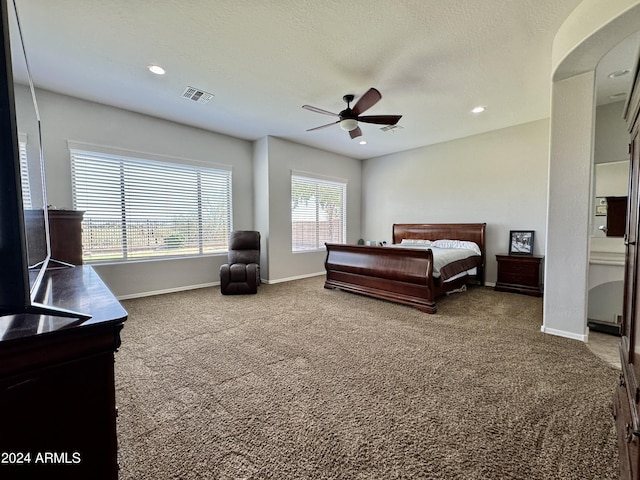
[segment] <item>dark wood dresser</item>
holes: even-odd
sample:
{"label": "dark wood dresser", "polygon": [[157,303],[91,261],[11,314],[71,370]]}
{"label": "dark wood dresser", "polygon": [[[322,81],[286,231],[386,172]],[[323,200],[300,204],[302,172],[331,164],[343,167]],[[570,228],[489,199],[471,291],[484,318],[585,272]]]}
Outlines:
{"label": "dark wood dresser", "polygon": [[51,246],[51,255],[54,260],[67,263],[74,265],[80,265],[83,263],[82,256],[82,221],[84,212],[71,210],[58,210],[54,209],[48,211]]}
{"label": "dark wood dresser", "polygon": [[497,254],[496,258],[498,266],[497,281],[494,290],[517,293],[535,296],[542,296],[542,283],[541,281],[543,256],[531,255],[519,255]]}
{"label": "dark wood dresser", "polygon": [[77,319],[31,314],[0,316],[0,411],[2,415],[0,426],[0,478],[14,480],[46,478],[117,480],[118,476],[114,371],[114,353],[120,345],[120,332],[128,314],[89,265],[48,271],[43,281],[40,303],[88,314],[91,318],[83,322]]}

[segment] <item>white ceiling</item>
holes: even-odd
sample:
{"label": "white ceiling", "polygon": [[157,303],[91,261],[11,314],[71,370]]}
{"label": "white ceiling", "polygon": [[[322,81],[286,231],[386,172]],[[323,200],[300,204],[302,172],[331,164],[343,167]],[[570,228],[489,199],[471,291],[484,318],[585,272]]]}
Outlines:
{"label": "white ceiling", "polygon": [[[356,158],[369,158],[549,117],[552,42],[556,31],[581,0],[211,0],[16,0],[34,82],[38,87],[254,141],[268,134]],[[365,146],[335,126],[311,132],[305,130],[331,122],[332,118],[300,108],[304,103],[337,113],[345,107],[342,96],[349,93],[359,96],[372,86],[379,89],[384,98],[365,114],[401,114],[400,129],[382,133],[379,125],[361,124]],[[605,67],[611,71],[632,67],[638,44],[636,37],[621,55],[617,55]],[[188,85],[216,95],[205,105],[181,97]],[[150,74],[148,64],[159,64],[168,71],[163,77]],[[476,105],[485,105],[488,110],[478,116],[469,112]],[[627,86],[615,85],[609,90],[616,93]],[[605,75],[598,85],[605,89]]]}

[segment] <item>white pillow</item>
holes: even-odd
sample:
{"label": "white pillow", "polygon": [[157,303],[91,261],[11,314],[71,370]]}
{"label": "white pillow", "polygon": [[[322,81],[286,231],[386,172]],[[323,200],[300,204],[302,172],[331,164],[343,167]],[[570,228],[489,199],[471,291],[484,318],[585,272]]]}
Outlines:
{"label": "white pillow", "polygon": [[477,255],[481,255],[481,251],[479,247],[475,242],[459,240],[450,240],[444,239],[432,242],[432,246],[443,248],[453,248],[466,249],[473,250]]}
{"label": "white pillow", "polygon": [[433,243],[429,240],[417,239],[402,239],[401,244],[402,245],[425,245],[429,246]]}

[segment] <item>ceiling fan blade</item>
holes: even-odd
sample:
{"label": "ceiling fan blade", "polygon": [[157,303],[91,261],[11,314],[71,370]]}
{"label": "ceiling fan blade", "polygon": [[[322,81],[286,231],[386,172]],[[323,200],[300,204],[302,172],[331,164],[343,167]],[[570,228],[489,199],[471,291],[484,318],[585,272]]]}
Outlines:
{"label": "ceiling fan blade", "polygon": [[365,94],[363,94],[352,109],[355,115],[359,115],[367,110],[377,103],[382,97],[382,96],[378,90],[374,88],[370,88]]}
{"label": "ceiling fan blade", "polygon": [[338,114],[334,113],[315,107],[308,105],[303,105],[302,108],[318,113],[334,116],[339,116]]}
{"label": "ceiling fan blade", "polygon": [[400,119],[401,119],[402,115],[374,115],[370,116],[362,116],[358,117],[358,121],[366,123],[380,124],[387,125],[393,125],[397,124]]}
{"label": "ceiling fan blade", "polygon": [[305,131],[311,131],[320,129],[328,127],[336,124],[339,123],[339,119],[338,121],[327,124],[317,127],[312,128]]}
{"label": "ceiling fan blade", "polygon": [[351,139],[353,139],[362,135],[362,132],[360,128],[358,127],[356,127],[356,128],[350,131],[349,132]]}

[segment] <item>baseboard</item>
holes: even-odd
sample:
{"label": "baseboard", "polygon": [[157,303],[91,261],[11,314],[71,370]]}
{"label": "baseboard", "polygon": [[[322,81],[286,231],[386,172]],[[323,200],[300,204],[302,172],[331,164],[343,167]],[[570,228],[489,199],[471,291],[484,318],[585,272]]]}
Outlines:
{"label": "baseboard", "polygon": [[[125,300],[150,296],[166,294],[203,288],[218,286],[220,285],[220,281],[201,284],[182,286],[173,288],[129,294],[120,296],[116,296],[118,300]],[[291,277],[273,280],[269,280],[261,279],[261,283],[266,284],[274,284],[318,276],[325,275],[326,272],[322,272],[314,273]]]}
{"label": "baseboard", "polygon": [[543,324],[540,329],[543,333],[572,339],[584,342],[588,342],[588,334],[582,334],[584,335],[577,334],[570,332],[559,330],[545,327]]}
{"label": "baseboard", "polygon": [[213,282],[195,285],[190,285],[177,287],[166,289],[151,291],[137,293],[119,296],[117,296],[117,300],[125,300],[144,297],[178,292],[202,288],[206,288],[220,285],[219,281]]}
{"label": "baseboard", "polygon": [[263,283],[270,284],[274,284],[291,281],[314,277],[324,275],[327,273],[324,271],[321,272],[313,273],[290,277],[272,280],[263,280],[262,279]]}

